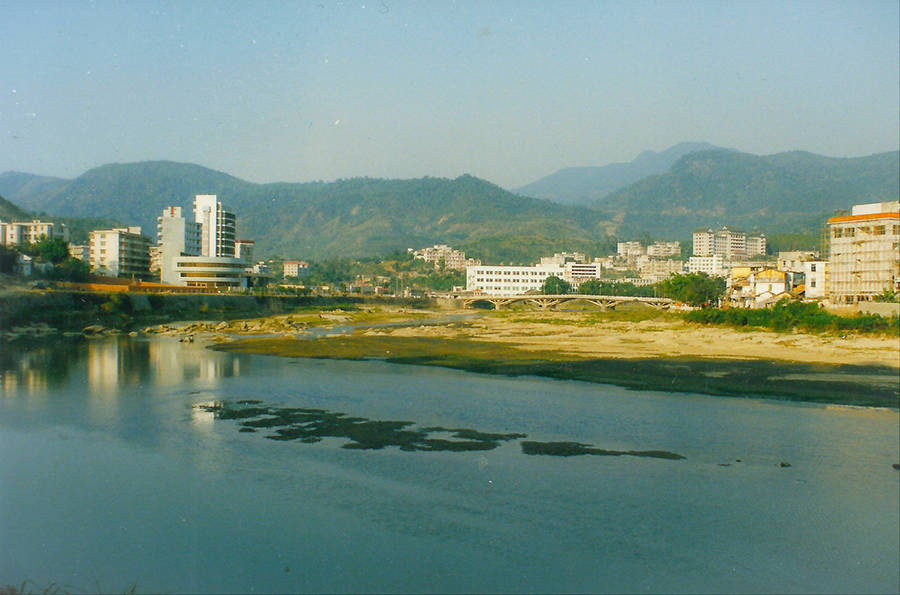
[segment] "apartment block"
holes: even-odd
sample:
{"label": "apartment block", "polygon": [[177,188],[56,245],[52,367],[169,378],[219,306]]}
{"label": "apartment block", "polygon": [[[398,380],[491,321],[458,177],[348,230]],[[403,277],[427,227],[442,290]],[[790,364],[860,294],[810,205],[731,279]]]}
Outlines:
{"label": "apartment block", "polygon": [[445,269],[464,270],[470,266],[477,266],[481,264],[481,261],[476,259],[467,259],[465,253],[454,249],[447,245],[434,245],[434,246],[415,251],[413,252],[414,258],[423,260],[437,267],[443,262]]}
{"label": "apartment block", "polygon": [[309,275],[309,263],[302,261],[284,261],[283,266],[283,271],[284,277],[304,277]]}
{"label": "apartment block", "polygon": [[829,269],[826,289],[829,300],[836,304],[849,304],[870,300],[886,290],[900,291],[900,201],[854,205],[849,216],[834,217],[828,220],[829,238]]}
{"label": "apartment block", "polygon": [[534,266],[512,266],[486,265],[467,267],[467,291],[484,295],[502,297],[520,295],[532,292],[539,292],[547,278],[551,276],[556,276],[562,279],[565,275],[565,265],[555,264],[543,264]]}
{"label": "apartment block", "polygon": [[149,277],[151,239],[141,233],[141,227],[130,227],[105,230],[96,230],[90,233],[90,263],[93,269],[101,274],[116,277],[136,279],[145,279]]}
{"label": "apartment block", "polygon": [[34,243],[40,242],[43,237],[50,239],[61,239],[68,242],[70,237],[68,228],[63,224],[34,220],[29,222],[12,222],[8,223],[0,221],[0,244],[8,245]]}
{"label": "apartment block", "polygon": [[732,228],[724,227],[720,230],[716,231],[710,228],[701,228],[693,231],[693,256],[704,257],[718,255],[728,260],[741,260],[766,253],[767,243],[764,234],[751,234]]}

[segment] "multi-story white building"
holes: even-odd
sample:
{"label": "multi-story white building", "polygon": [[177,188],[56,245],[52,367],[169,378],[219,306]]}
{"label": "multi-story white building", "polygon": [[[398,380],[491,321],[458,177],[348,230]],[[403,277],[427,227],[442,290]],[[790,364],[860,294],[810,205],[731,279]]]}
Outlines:
{"label": "multi-story white building", "polygon": [[[211,289],[225,289],[244,288],[248,286],[247,268],[250,264],[252,241],[235,242],[235,214],[218,202],[216,195],[196,195],[193,208],[194,220],[190,221],[184,216],[180,207],[167,207],[159,219],[160,277],[162,282],[175,285]],[[241,257],[235,256],[236,243],[241,251]]]}
{"label": "multi-story white building", "polygon": [[157,220],[160,279],[162,283],[177,285],[184,285],[180,280],[180,276],[176,271],[176,260],[183,256],[201,256],[202,238],[202,224],[188,219],[184,215],[181,207],[168,206]]}
{"label": "multi-story white building", "polygon": [[716,231],[710,228],[701,228],[693,231],[693,256],[704,257],[718,255],[728,260],[740,260],[759,255],[765,255],[767,243],[764,234],[748,234],[739,230],[724,227],[720,230]]}
{"label": "multi-story white building", "polygon": [[423,260],[437,267],[443,262],[445,269],[465,270],[470,266],[477,266],[481,264],[481,260],[466,258],[465,252],[454,249],[447,245],[434,245],[434,246],[417,250],[413,252],[414,258]]}
{"label": "multi-story white building", "polygon": [[93,269],[101,274],[116,277],[136,279],[145,279],[149,277],[150,259],[149,249],[151,244],[151,239],[141,233],[141,227],[131,227],[106,230],[95,230],[90,233],[90,262]]}
{"label": "multi-story white building", "polygon": [[822,299],[826,297],[826,288],[828,269],[828,262],[820,260],[807,260],[802,263],[803,272],[804,276],[805,298],[810,299]]}
{"label": "multi-story white building", "polygon": [[467,268],[467,291],[482,295],[502,297],[520,295],[532,292],[539,292],[547,278],[551,276],[564,277],[566,269],[564,265],[555,264],[543,265],[531,266],[511,266],[489,265],[472,266]]}
{"label": "multi-story white building", "polygon": [[70,237],[68,228],[63,224],[34,220],[29,222],[0,222],[0,244],[8,245],[34,243],[40,242],[42,238],[53,239],[61,239],[68,242]]}
{"label": "multi-story white building", "polygon": [[725,266],[725,259],[720,255],[713,255],[709,256],[692,256],[689,260],[687,267],[689,273],[705,273],[710,276],[726,276],[728,271]]}
{"label": "multi-story white building", "polygon": [[309,263],[302,261],[284,261],[283,266],[283,271],[284,277],[304,277],[309,275]]}
{"label": "multi-story white building", "polygon": [[852,207],[851,215],[830,218],[827,223],[830,230],[829,265],[827,292],[829,300],[836,304],[846,304],[869,300],[887,290],[900,291],[900,201],[887,202],[856,205]]}
{"label": "multi-story white building", "polygon": [[200,255],[211,257],[235,257],[236,215],[230,209],[217,200],[217,195],[196,195],[194,203],[194,221],[202,225],[201,249]]}
{"label": "multi-story white building", "polygon": [[644,247],[641,242],[633,241],[617,242],[617,255],[622,258],[627,258],[631,256],[638,256],[646,254]]}
{"label": "multi-story white building", "polygon": [[666,258],[682,254],[681,253],[681,244],[677,241],[672,242],[657,242],[647,247],[646,254],[651,257]]}

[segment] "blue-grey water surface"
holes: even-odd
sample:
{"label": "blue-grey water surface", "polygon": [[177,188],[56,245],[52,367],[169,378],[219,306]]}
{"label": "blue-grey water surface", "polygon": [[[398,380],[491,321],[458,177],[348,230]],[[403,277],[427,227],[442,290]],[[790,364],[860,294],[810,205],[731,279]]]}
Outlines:
{"label": "blue-grey water surface", "polygon": [[[895,592],[900,591],[900,473],[890,466],[900,460],[899,412],[758,400],[631,391],[610,386],[532,378],[506,378],[378,362],[340,362],[225,354],[167,339],[114,338],[26,349],[13,343],[3,345],[0,403],[0,585],[31,580],[41,588],[57,583],[84,590],[160,592]],[[196,405],[256,398],[267,406],[318,408],[367,419],[412,421],[419,428],[436,426],[528,435],[526,440],[578,442],[615,451],[661,450],[683,455],[684,460],[615,456],[528,456],[516,439],[484,452],[418,452],[341,449],[346,440],[331,437],[314,444],[266,439],[264,433],[243,433],[234,421],[218,419]]]}

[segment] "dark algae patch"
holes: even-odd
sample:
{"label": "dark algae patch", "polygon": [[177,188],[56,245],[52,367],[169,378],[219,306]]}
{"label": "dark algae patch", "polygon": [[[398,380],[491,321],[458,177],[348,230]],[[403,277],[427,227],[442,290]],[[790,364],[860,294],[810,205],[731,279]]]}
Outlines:
{"label": "dark algae patch", "polygon": [[[252,433],[268,429],[267,439],[282,441],[297,441],[310,444],[319,442],[326,437],[348,439],[342,448],[364,450],[379,450],[393,445],[404,451],[445,452],[483,451],[496,449],[503,442],[527,438],[524,433],[492,433],[463,428],[428,427],[418,429],[412,421],[383,421],[367,419],[321,409],[262,406],[258,400],[233,402],[219,402],[196,405],[199,409],[213,413],[216,419],[236,421],[240,426],[239,432]],[[599,449],[591,445],[572,442],[545,442],[521,441],[522,451],[527,455],[571,456],[582,455],[651,457],[674,460],[685,459],[681,455],[665,451],[615,451]]]}
{"label": "dark algae patch", "polygon": [[[302,443],[318,443],[324,438],[343,438],[349,441],[341,446],[347,449],[379,450],[389,446],[395,446],[404,451],[482,451],[497,448],[502,442],[520,438],[525,434],[485,433],[467,429],[423,428],[414,428],[414,421],[388,421],[372,420],[320,409],[258,406],[258,401],[242,401],[237,403],[219,402],[208,405],[196,405],[200,409],[214,413],[216,419],[239,421],[241,432],[271,431],[265,438],[282,441],[298,441]],[[436,434],[450,434],[446,438],[433,436]]]}
{"label": "dark algae patch", "polygon": [[895,369],[877,365],[832,365],[769,360],[746,360],[676,357],[636,358],[632,359],[592,358],[546,351],[518,349],[509,345],[460,339],[425,337],[375,337],[354,335],[335,339],[301,340],[273,338],[249,339],[213,346],[215,350],[293,357],[360,360],[379,359],[398,364],[436,366],[472,372],[512,376],[534,376],[615,385],[633,389],[743,397],[875,407],[900,407],[900,383]]}
{"label": "dark algae patch", "polygon": [[597,456],[630,456],[676,460],[683,460],[687,457],[672,452],[655,450],[639,451],[619,451],[599,449],[587,444],[572,442],[549,442],[521,441],[522,453],[527,455],[572,456],[592,455]]}

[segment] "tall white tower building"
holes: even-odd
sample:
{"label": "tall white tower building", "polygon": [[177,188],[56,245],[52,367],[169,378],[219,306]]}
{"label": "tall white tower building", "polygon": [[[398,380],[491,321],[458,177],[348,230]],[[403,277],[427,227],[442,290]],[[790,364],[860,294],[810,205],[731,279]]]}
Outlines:
{"label": "tall white tower building", "polygon": [[235,254],[236,215],[227,207],[217,200],[217,195],[197,195],[194,202],[194,212],[195,222],[202,225],[201,255],[209,257],[226,257],[233,258]]}

